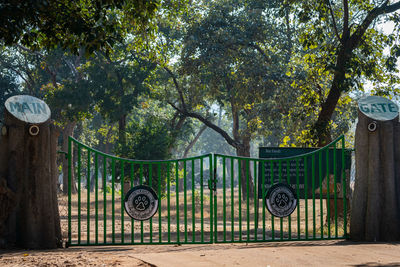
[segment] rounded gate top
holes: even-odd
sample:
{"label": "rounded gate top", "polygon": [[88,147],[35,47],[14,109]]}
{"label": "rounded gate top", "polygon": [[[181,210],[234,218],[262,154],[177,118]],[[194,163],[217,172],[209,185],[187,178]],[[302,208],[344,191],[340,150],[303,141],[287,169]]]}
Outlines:
{"label": "rounded gate top", "polygon": [[368,117],[375,120],[382,121],[392,120],[399,115],[399,107],[395,103],[388,99],[383,97],[375,96],[368,96],[363,98],[358,101],[358,106],[361,112]]}
{"label": "rounded gate top", "polygon": [[46,122],[50,118],[51,114],[50,108],[48,106],[44,101],[35,97],[27,95],[18,95],[10,97],[6,100],[5,104],[6,110],[16,118],[22,121],[29,123],[37,124]]}

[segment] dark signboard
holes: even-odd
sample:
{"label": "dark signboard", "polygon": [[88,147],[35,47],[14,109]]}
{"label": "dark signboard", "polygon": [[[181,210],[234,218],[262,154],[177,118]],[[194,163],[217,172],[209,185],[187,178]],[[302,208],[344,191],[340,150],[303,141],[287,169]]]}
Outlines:
{"label": "dark signboard", "polygon": [[[324,186],[320,186],[320,180],[323,181],[329,175],[330,186],[334,181],[333,177],[336,172],[336,182],[341,185],[342,175],[342,164],[345,170],[351,168],[351,150],[345,149],[344,154],[346,154],[342,163],[342,149],[332,149],[324,150],[314,153],[320,148],[297,148],[275,147],[259,147],[259,158],[271,159],[271,161],[260,162],[259,166],[258,187],[258,198],[263,198],[268,191],[271,186],[277,183],[282,182],[288,183],[299,195],[300,199],[311,198],[313,191],[312,189],[314,185],[314,193],[319,197],[320,191],[324,192]],[[286,160],[284,159],[305,154],[310,154],[297,159],[290,159]],[[337,184],[337,197],[341,196],[339,191],[341,187]],[[264,184],[264,196],[262,190]],[[281,161],[272,159],[282,159]],[[325,192],[324,197],[327,197]]]}

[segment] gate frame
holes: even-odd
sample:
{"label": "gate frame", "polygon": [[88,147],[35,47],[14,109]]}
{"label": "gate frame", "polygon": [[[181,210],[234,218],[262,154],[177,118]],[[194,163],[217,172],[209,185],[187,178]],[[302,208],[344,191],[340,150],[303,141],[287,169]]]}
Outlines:
{"label": "gate frame", "polygon": [[[161,160],[157,161],[151,160],[142,160],[126,159],[107,154],[92,148],[80,142],[72,137],[68,138],[68,194],[68,237],[67,246],[109,245],[113,245],[166,244],[200,244],[223,243],[256,242],[281,241],[301,241],[320,240],[343,239],[348,238],[347,227],[347,185],[346,181],[347,179],[344,167],[345,140],[343,134],[326,146],[315,151],[297,156],[277,159],[256,158],[232,156],[212,153],[190,158],[170,160]],[[81,146],[87,150],[90,158],[90,153],[112,159],[114,161],[116,160],[133,163],[148,164],[175,163],[177,167],[179,162],[191,160],[209,158],[209,172],[208,187],[210,199],[209,207],[210,217],[210,240],[205,242],[187,242],[187,235],[184,242],[179,240],[181,233],[178,228],[177,232],[178,238],[177,242],[170,242],[130,243],[125,243],[123,237],[121,243],[114,242],[114,237],[112,243],[102,243],[97,241],[98,234],[96,229],[96,242],[84,244],[80,240],[80,232],[78,235],[78,244],[72,243],[72,229],[71,225],[72,203],[72,196],[71,192],[72,184],[71,178],[72,168],[71,154],[73,153],[72,143],[78,144],[78,152]],[[268,162],[273,163],[278,161],[279,167],[279,180],[282,180],[282,174],[281,165],[283,161],[288,162],[291,160],[296,160],[297,164],[299,159],[305,159],[309,156],[313,156],[313,165],[314,163],[315,155],[319,155],[320,159],[323,152],[328,153],[328,149],[333,146],[334,153],[336,153],[336,144],[341,144],[342,154],[342,165],[340,173],[342,177],[343,209],[343,235],[338,237],[337,230],[337,206],[336,202],[337,198],[336,185],[334,189],[335,191],[334,197],[335,203],[336,235],[332,237],[330,231],[330,220],[328,220],[328,238],[322,234],[318,239],[315,235],[315,217],[314,220],[314,233],[311,239],[307,233],[305,238],[292,238],[284,239],[282,232],[282,219],[280,220],[281,224],[281,239],[275,239],[274,232],[274,227],[272,223],[272,231],[273,235],[271,239],[265,240],[265,199],[262,200],[262,205],[253,205],[256,217],[255,222],[256,230],[258,229],[259,213],[260,206],[262,206],[264,239],[259,240],[256,233],[254,241],[249,239],[249,231],[247,234],[247,240],[234,240],[228,241],[224,235],[224,241],[218,240],[218,223],[219,221],[217,208],[219,204],[217,196],[217,187],[218,179],[217,175],[218,165],[218,158],[223,158],[223,163],[227,159],[242,161],[246,161],[248,165],[247,174],[247,180],[249,179],[248,175],[250,166],[248,162],[253,161],[254,167],[254,192],[258,191],[257,178],[257,164]],[[249,212],[249,197],[247,194],[247,212]],[[320,173],[319,181],[321,189],[322,177]],[[80,165],[79,151],[78,153],[78,169]],[[328,177],[327,190],[329,193],[329,179]],[[313,181],[315,178],[313,168],[312,173]],[[337,175],[335,172],[334,178],[336,183]],[[257,200],[253,202],[259,201],[256,193],[254,193]],[[224,210],[224,223],[226,223],[225,214]],[[326,201],[329,201],[329,195],[328,193]],[[178,207],[178,222],[179,220],[179,205]],[[143,226],[142,228],[142,242],[143,240]],[[96,159],[96,172],[98,167]],[[334,166],[336,166],[336,161],[333,162]],[[225,174],[225,163],[223,171]],[[250,225],[248,219],[246,224]],[[299,201],[297,209],[299,210]],[[297,167],[297,176],[298,174],[298,166]],[[321,159],[319,164],[321,167]],[[186,182],[186,174],[185,176],[185,184]],[[115,205],[114,200],[112,205]],[[323,200],[321,196],[320,201]],[[308,221],[310,219],[306,216]],[[178,173],[175,175],[178,177]],[[265,193],[263,189],[263,195]],[[314,194],[313,198],[315,202]],[[321,208],[322,203],[320,202]]]}

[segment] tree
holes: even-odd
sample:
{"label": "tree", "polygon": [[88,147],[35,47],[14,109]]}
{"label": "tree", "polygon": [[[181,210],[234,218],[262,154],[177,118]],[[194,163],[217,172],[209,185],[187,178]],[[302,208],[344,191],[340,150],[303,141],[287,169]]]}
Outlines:
{"label": "tree", "polygon": [[[61,151],[68,152],[68,138],[73,135],[76,124],[88,117],[90,117],[94,110],[94,100],[87,87],[87,83],[80,69],[86,61],[83,55],[83,50],[81,49],[79,55],[73,55],[58,49],[50,51],[31,52],[41,55],[41,59],[40,64],[35,67],[39,70],[38,75],[41,79],[41,83],[40,90],[52,111],[52,118],[57,126],[59,126],[62,133],[62,138]],[[63,193],[67,195],[68,181],[68,161],[67,157],[62,157],[63,185]],[[72,182],[71,193],[76,193],[77,190],[74,182]],[[71,180],[75,181],[73,171],[71,174]],[[70,160],[73,162],[73,158]]]}
{"label": "tree", "polygon": [[94,98],[98,109],[104,118],[112,122],[118,122],[119,136],[119,142],[123,147],[126,143],[125,138],[126,119],[131,110],[138,104],[138,100],[140,95],[145,93],[149,90],[146,82],[156,65],[145,59],[138,57],[133,51],[129,51],[127,45],[121,45],[115,47],[113,52],[109,54],[99,52],[93,57],[87,63],[81,70],[87,77],[87,86],[86,90],[90,91]]}
{"label": "tree", "polygon": [[[399,80],[395,73],[396,58],[399,54],[398,37],[394,34],[386,35],[376,30],[374,26],[384,18],[394,20],[398,30],[399,15],[394,12],[400,9],[400,3],[388,1],[354,1],[344,0],[340,3],[336,1],[317,1],[287,1],[294,6],[293,10],[303,27],[301,42],[304,48],[309,52],[308,58],[317,62],[317,68],[322,68],[322,72],[327,72],[328,84],[327,93],[322,95],[319,100],[317,120],[311,126],[308,138],[320,146],[328,143],[331,139],[329,128],[332,117],[341,97],[346,93],[356,88],[363,89],[362,79],[372,80],[379,84],[383,84],[383,91],[392,91],[391,85],[396,84]],[[386,46],[391,48],[391,55],[385,56],[382,51]],[[311,90],[317,91],[318,87]]]}
{"label": "tree", "polygon": [[[171,68],[164,67],[172,79],[177,95],[169,93],[169,103],[183,115],[197,119],[220,134],[230,145],[234,147],[238,156],[250,157],[250,141],[262,126],[262,122],[259,115],[260,111],[267,108],[267,101],[282,84],[286,83],[287,79],[281,74],[285,72],[285,63],[288,57],[282,53],[274,53],[274,51],[287,51],[291,47],[286,45],[288,41],[285,28],[280,27],[274,20],[277,16],[265,3],[257,1],[220,1],[211,3],[205,8],[204,15],[195,16],[188,18],[188,26],[183,41],[183,48],[178,76]],[[216,105],[222,107],[230,114],[232,122],[232,135],[213,122],[213,114],[208,113]],[[242,164],[242,174],[245,174],[245,164]],[[254,192],[252,181],[250,185],[250,192]],[[240,179],[246,179],[245,175]]]}
{"label": "tree", "polygon": [[[142,97],[141,105],[133,110],[127,119],[126,136],[126,144],[123,145],[119,142],[116,143],[114,151],[116,155],[128,158],[142,160],[163,160],[170,159],[174,150],[176,150],[183,136],[191,131],[190,127],[187,123],[181,125],[179,130],[176,129],[175,117],[170,107],[162,105],[158,100]],[[160,165],[162,175],[158,176],[158,165],[154,164],[144,169],[144,177],[150,177],[149,168],[153,168],[152,172],[153,176],[151,178],[153,187],[157,190],[159,183],[163,193],[165,192],[167,167],[165,163]],[[136,169],[137,174],[139,177],[139,169]],[[128,169],[123,173],[130,173]]]}
{"label": "tree", "polygon": [[[16,45],[25,50],[32,50],[35,57],[41,58],[36,52],[42,48],[53,49],[59,47],[79,56],[81,51],[87,56],[91,55],[97,50],[102,50],[108,56],[113,45],[129,34],[134,37],[135,43],[131,46],[141,46],[152,32],[152,22],[159,7],[165,13],[169,13],[168,8],[174,7],[175,1],[166,1],[161,4],[158,0],[150,1],[146,0],[118,1],[109,0],[105,1],[62,1],[15,1],[0,3],[0,43],[9,46]],[[12,230],[11,235],[23,236],[16,244],[23,247],[27,241],[26,246],[33,248],[59,246],[60,242],[54,243],[51,237],[52,230],[45,222],[40,226],[41,219],[54,224],[55,228],[59,228],[59,217],[57,209],[40,209],[41,205],[48,205],[47,207],[57,207],[56,188],[51,168],[47,165],[55,166],[54,162],[56,157],[56,151],[55,138],[51,138],[50,152],[42,163],[38,166],[37,170],[43,171],[37,181],[39,188],[46,188],[46,184],[50,185],[49,190],[26,189],[31,199],[38,200],[34,208],[30,209],[29,202],[21,201],[22,197],[17,197],[15,206],[22,207],[18,212],[25,208],[27,214],[35,213],[41,218],[32,224],[27,219],[25,224],[17,224]],[[16,170],[25,174],[30,172],[29,166],[39,161],[40,156],[31,154],[40,149],[40,144],[31,145],[34,151],[26,149],[32,139],[22,135],[15,139],[21,141],[21,145],[27,153],[21,153],[9,150],[18,157],[12,159]],[[56,75],[46,64],[42,70],[48,70],[52,79],[40,84],[40,88],[44,85],[51,85],[53,90],[46,90],[48,92],[61,95],[65,93],[63,89],[66,84],[58,84]],[[6,189],[17,190],[15,181],[10,178],[6,182],[0,181],[0,185],[5,185]],[[76,89],[87,81],[83,79],[78,79],[73,83],[67,84]],[[10,142],[9,138],[1,137],[1,146],[7,148]],[[30,238],[45,237],[38,243],[34,242],[30,243],[24,236]],[[0,165],[6,165],[7,157],[1,153]],[[40,143],[50,140],[44,130]],[[72,105],[67,105],[64,109],[60,108],[61,112],[69,109]],[[26,176],[21,186],[29,182]],[[45,214],[40,214],[37,210],[46,210]],[[89,94],[87,89],[81,93]],[[80,95],[82,101],[88,100]],[[5,220],[14,220],[11,217]],[[35,169],[31,171],[36,174]],[[39,71],[40,67],[34,70]],[[42,127],[50,126],[47,124]]]}
{"label": "tree", "polygon": [[46,48],[50,49],[60,46],[64,49],[68,49],[77,54],[80,48],[84,48],[86,53],[90,54],[97,50],[110,50],[115,43],[120,40],[128,33],[143,31],[150,23],[160,5],[158,0],[134,0],[116,1],[112,0],[102,1],[93,0],[83,1],[53,0],[49,1],[3,1],[0,7],[0,41],[9,46],[19,43],[28,47],[36,49],[41,48]]}

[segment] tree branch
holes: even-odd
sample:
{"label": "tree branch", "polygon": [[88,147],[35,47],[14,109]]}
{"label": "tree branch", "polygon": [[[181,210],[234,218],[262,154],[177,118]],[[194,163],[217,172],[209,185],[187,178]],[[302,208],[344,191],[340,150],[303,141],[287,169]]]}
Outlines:
{"label": "tree branch", "polygon": [[[351,36],[346,38],[344,34],[342,38],[344,42],[343,44],[339,49],[335,67],[336,71],[327,98],[321,106],[317,121],[314,124],[312,129],[313,133],[318,139],[320,145],[321,145],[328,140],[329,134],[327,127],[338,102],[345,87],[343,86],[346,72],[346,67],[353,54],[353,50],[362,43],[362,38],[368,28],[375,19],[379,16],[386,13],[390,13],[400,9],[400,2],[388,6],[389,1],[387,0],[382,5],[371,10],[364,19]],[[343,0],[344,6],[347,9],[347,0]],[[347,11],[345,9],[345,17]]]}
{"label": "tree branch", "polygon": [[183,154],[183,158],[186,158],[189,152],[198,140],[207,127],[206,125],[203,125],[199,131],[196,135],[193,140],[191,140],[187,147],[185,149]]}
{"label": "tree branch", "polygon": [[272,62],[271,60],[261,47],[258,45],[253,43],[249,43],[248,46],[253,48],[257,50],[257,51],[261,53],[261,54],[265,59],[267,63],[271,63]]}
{"label": "tree branch", "polygon": [[212,129],[218,133],[231,145],[235,148],[238,148],[243,146],[243,145],[231,138],[228,133],[216,125],[206,118],[199,114],[178,108],[176,105],[169,101],[167,101],[168,104],[183,115],[197,119],[203,123],[208,127]]}
{"label": "tree branch", "polygon": [[[391,13],[397,11],[399,8],[400,10],[400,2],[398,2],[393,4],[389,6],[386,6],[384,12],[385,13]],[[387,0],[386,5],[388,2]]]}
{"label": "tree branch", "polygon": [[180,108],[176,105],[173,103],[169,101],[166,102],[177,111],[184,115],[185,116],[197,119],[203,123],[208,127],[212,129],[218,133],[231,145],[235,148],[242,148],[243,144],[240,143],[231,138],[229,134],[225,131],[200,114],[193,112],[191,112],[188,110],[184,101],[183,93],[180,87],[175,75],[174,74],[167,66],[163,66],[163,67],[173,79],[176,90],[178,91],[182,108]]}
{"label": "tree branch", "polygon": [[379,16],[383,14],[386,14],[394,12],[400,9],[400,2],[398,2],[388,6],[389,0],[387,0],[380,6],[375,8],[369,12],[363,21],[357,28],[356,30],[350,38],[350,48],[353,49],[358,46],[364,34],[373,21]]}
{"label": "tree branch", "polygon": [[185,116],[180,116],[180,117],[177,123],[176,124],[175,126],[174,124],[174,130],[178,131],[179,130],[182,128],[187,117]]}
{"label": "tree branch", "polygon": [[345,43],[345,40],[347,40],[349,36],[349,26],[348,28],[349,22],[349,15],[348,4],[348,0],[343,0],[344,17],[343,20],[344,20],[343,29],[342,39],[341,42],[344,43]]}
{"label": "tree branch", "polygon": [[168,67],[164,65],[163,67],[168,73],[172,78],[176,89],[177,89],[180,99],[183,108],[186,112],[187,109],[183,95],[183,93],[180,87],[175,75],[174,74]]}
{"label": "tree branch", "polygon": [[333,27],[335,34],[339,41],[342,41],[339,35],[336,22],[330,0],[327,0],[328,6],[329,6],[330,14],[332,18],[333,23]]}
{"label": "tree branch", "polygon": [[290,19],[289,15],[290,11],[290,6],[286,4],[285,7],[285,12],[286,28],[286,32],[288,45],[288,49],[286,57],[286,63],[289,63],[290,59],[292,55],[293,44],[292,41],[292,31],[290,25]]}
{"label": "tree branch", "polygon": [[39,52],[30,50],[30,49],[23,46],[19,44],[15,45],[22,50],[24,51],[40,57],[43,58],[44,56],[40,53]]}
{"label": "tree branch", "polygon": [[16,73],[18,76],[28,84],[30,84],[30,83],[19,70],[15,68],[10,64],[3,61],[2,61],[5,66]]}

